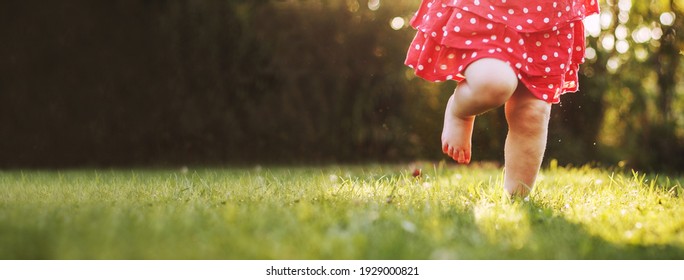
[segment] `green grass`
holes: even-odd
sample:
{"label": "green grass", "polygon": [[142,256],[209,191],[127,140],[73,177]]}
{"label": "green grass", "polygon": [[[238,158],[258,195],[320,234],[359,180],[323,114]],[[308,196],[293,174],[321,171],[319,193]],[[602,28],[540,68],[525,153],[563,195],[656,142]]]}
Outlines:
{"label": "green grass", "polygon": [[412,177],[412,167],[400,165],[199,169],[182,170],[75,170],[53,171],[0,171],[0,259],[684,259],[684,190],[681,179],[590,167],[564,168],[554,164],[543,170],[537,186],[528,200],[509,201],[501,194],[502,169],[485,166],[458,167],[423,163],[421,177]]}

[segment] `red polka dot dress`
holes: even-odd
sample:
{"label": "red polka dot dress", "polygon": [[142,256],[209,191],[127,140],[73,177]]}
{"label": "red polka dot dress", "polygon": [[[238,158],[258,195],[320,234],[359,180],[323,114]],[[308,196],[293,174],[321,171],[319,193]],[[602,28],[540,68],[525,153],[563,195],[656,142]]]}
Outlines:
{"label": "red polka dot dress", "polygon": [[417,33],[409,48],[405,64],[415,70],[416,75],[430,81],[438,82],[448,80],[462,81],[465,68],[471,63],[482,58],[495,58],[507,62],[515,72],[520,81],[539,99],[552,103],[559,103],[561,94],[578,91],[577,73],[580,64],[584,61],[585,41],[582,19],[589,15],[598,13],[598,0],[423,0],[411,23]]}

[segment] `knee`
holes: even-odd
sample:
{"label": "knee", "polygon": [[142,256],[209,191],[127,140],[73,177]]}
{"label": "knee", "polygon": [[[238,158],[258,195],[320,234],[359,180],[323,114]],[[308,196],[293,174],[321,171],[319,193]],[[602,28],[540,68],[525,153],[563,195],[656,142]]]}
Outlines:
{"label": "knee", "polygon": [[529,135],[535,134],[544,133],[548,130],[548,125],[550,117],[551,105],[544,101],[537,100],[530,102],[526,102],[523,104],[516,104],[514,109],[510,110],[507,110],[507,117],[510,129],[517,132]]}
{"label": "knee", "polygon": [[493,105],[501,105],[505,103],[511,97],[515,90],[517,86],[517,78],[510,79],[507,77],[494,77],[496,76],[487,78],[487,80],[478,82],[473,86],[474,94],[478,94],[482,96],[483,100],[485,100],[489,103]]}
{"label": "knee", "polygon": [[466,79],[474,95],[478,95],[482,100],[495,106],[504,104],[514,93],[518,85],[518,80],[514,72],[505,62],[494,59],[482,59],[471,64],[466,71]]}

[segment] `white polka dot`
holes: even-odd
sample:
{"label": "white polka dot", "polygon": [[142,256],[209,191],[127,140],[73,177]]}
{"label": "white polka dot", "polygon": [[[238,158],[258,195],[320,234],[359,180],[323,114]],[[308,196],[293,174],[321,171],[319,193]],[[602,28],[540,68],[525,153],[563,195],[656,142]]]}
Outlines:
{"label": "white polka dot", "polygon": [[511,39],[508,37],[507,36],[504,40],[505,43],[510,43]]}
{"label": "white polka dot", "polygon": [[466,54],[464,54],[466,53],[462,54],[462,59],[465,59],[466,58]]}
{"label": "white polka dot", "polygon": [[532,57],[528,57],[527,60],[530,64],[531,63],[533,62],[533,58]]}
{"label": "white polka dot", "polygon": [[522,66],[522,64],[520,63],[516,63],[515,67],[516,65],[516,68],[520,69]]}
{"label": "white polka dot", "polygon": [[565,12],[569,12],[570,11],[570,7],[568,5],[565,10],[567,11]]}
{"label": "white polka dot", "polygon": [[488,14],[487,16],[489,19],[493,19],[493,15],[492,14]]}
{"label": "white polka dot", "polygon": [[508,46],[507,51],[510,53],[514,52],[513,51],[513,49],[509,47]]}
{"label": "white polka dot", "polygon": [[543,94],[542,97],[543,99],[547,100],[548,99],[548,95],[547,94]]}
{"label": "white polka dot", "polygon": [[437,35],[437,33],[436,32],[432,32],[431,35],[432,37],[436,37]]}
{"label": "white polka dot", "polygon": [[448,80],[452,80],[453,78],[453,76],[451,75],[449,75],[445,78]]}
{"label": "white polka dot", "polygon": [[524,45],[524,40],[522,39],[520,39],[518,43],[520,44],[518,45]]}
{"label": "white polka dot", "polygon": [[459,19],[463,18],[462,17],[462,15],[460,12],[456,14],[456,17]]}
{"label": "white polka dot", "polygon": [[466,40],[465,43],[467,45],[471,45],[472,43],[472,41],[470,40]]}
{"label": "white polka dot", "polygon": [[486,38],[485,38],[483,39],[482,40],[483,43],[488,43],[490,40]]}
{"label": "white polka dot", "polygon": [[508,12],[511,16],[512,15],[514,14],[514,10],[513,9],[509,9]]}
{"label": "white polka dot", "polygon": [[444,15],[440,12],[438,12],[437,15],[437,17],[441,17]]}
{"label": "white polka dot", "polygon": [[538,47],[539,47],[543,44],[539,41],[538,41],[534,44]]}
{"label": "white polka dot", "polygon": [[548,73],[552,70],[551,69],[550,67],[546,67],[545,70],[546,73]]}
{"label": "white polka dot", "polygon": [[490,40],[497,40],[497,36],[496,35],[492,35],[490,38],[492,39]]}
{"label": "white polka dot", "polygon": [[527,53],[523,53],[522,57],[525,59],[527,58]]}
{"label": "white polka dot", "polygon": [[555,58],[559,57],[559,56],[558,52],[554,52],[554,57],[557,57]]}
{"label": "white polka dot", "polygon": [[420,50],[421,48],[422,47],[418,44],[416,44],[415,47],[416,50]]}
{"label": "white polka dot", "polygon": [[489,30],[493,29],[493,24],[489,23],[486,25],[487,29],[491,29]]}
{"label": "white polka dot", "polygon": [[557,6],[557,2],[553,2],[553,7],[556,8]]}
{"label": "white polka dot", "polygon": [[547,33],[546,33],[542,36],[546,39],[550,38],[550,35]]}
{"label": "white polka dot", "polygon": [[447,69],[447,65],[443,64],[440,66],[441,71],[442,70],[446,70]]}
{"label": "white polka dot", "polygon": [[560,69],[565,69],[565,64],[561,64],[560,67]]}
{"label": "white polka dot", "polygon": [[455,26],[454,28],[454,32],[460,32],[460,27],[459,26]]}
{"label": "white polka dot", "polygon": [[436,51],[440,51],[441,50],[441,46],[436,46],[435,49]]}
{"label": "white polka dot", "polygon": [[580,52],[582,50],[581,46],[577,46],[576,49],[576,51]]}
{"label": "white polka dot", "polygon": [[548,56],[546,55],[542,55],[542,60],[546,61],[547,59],[548,61]]}
{"label": "white polka dot", "polygon": [[553,89],[553,84],[549,84],[548,87],[549,89]]}
{"label": "white polka dot", "polygon": [[477,52],[473,52],[471,56],[471,58],[473,58],[477,57]]}
{"label": "white polka dot", "polygon": [[516,26],[517,31],[518,30],[522,30],[523,29],[521,25],[517,25],[519,26]]}
{"label": "white polka dot", "polygon": [[502,19],[506,21],[509,19],[505,16],[502,16]]}
{"label": "white polka dot", "polygon": [[541,6],[537,6],[537,11],[542,11],[542,7]]}
{"label": "white polka dot", "polygon": [[488,52],[491,54],[495,53],[495,49],[490,49]]}
{"label": "white polka dot", "polygon": [[475,18],[471,18],[470,21],[471,24],[476,24],[476,22],[477,22]]}
{"label": "white polka dot", "polygon": [[531,19],[527,19],[527,23],[530,24],[534,23],[533,22],[533,20]]}
{"label": "white polka dot", "polygon": [[477,7],[478,6],[480,5],[480,1],[479,0],[475,0],[474,3]]}
{"label": "white polka dot", "polygon": [[529,11],[528,8],[524,7],[526,8],[523,8],[523,12],[526,13],[530,12]]}
{"label": "white polka dot", "polygon": [[543,19],[544,23],[549,23],[550,19],[549,18],[545,18]]}
{"label": "white polka dot", "polygon": [[418,68],[418,70],[423,70],[424,68],[424,66],[423,65],[419,65]]}
{"label": "white polka dot", "polygon": [[461,66],[463,65],[459,66],[458,70],[459,72],[463,70],[463,66]]}
{"label": "white polka dot", "polygon": [[431,63],[432,62],[432,58],[428,58],[428,63]]}
{"label": "white polka dot", "polygon": [[410,68],[414,68],[414,65],[410,64],[407,66]]}
{"label": "white polka dot", "polygon": [[447,56],[449,60],[450,59],[454,59],[455,57],[456,56],[452,53]]}

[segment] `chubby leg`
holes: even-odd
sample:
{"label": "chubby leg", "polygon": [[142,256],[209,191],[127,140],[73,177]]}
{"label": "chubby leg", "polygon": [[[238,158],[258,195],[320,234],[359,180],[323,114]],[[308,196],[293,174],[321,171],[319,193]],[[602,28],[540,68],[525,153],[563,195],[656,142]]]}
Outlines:
{"label": "chubby leg", "polygon": [[509,65],[498,59],[485,58],[476,61],[469,65],[464,74],[466,79],[460,83],[449,100],[445,113],[444,125],[441,138],[443,152],[461,164],[469,164],[471,157],[471,140],[475,116],[502,105],[511,97],[518,84],[516,75]]}
{"label": "chubby leg", "polygon": [[505,144],[505,168],[504,189],[512,196],[526,197],[532,189],[541,165],[547,141],[548,126],[551,108],[551,104],[534,97],[525,86],[520,85],[511,98],[506,102],[505,111],[509,129]]}

